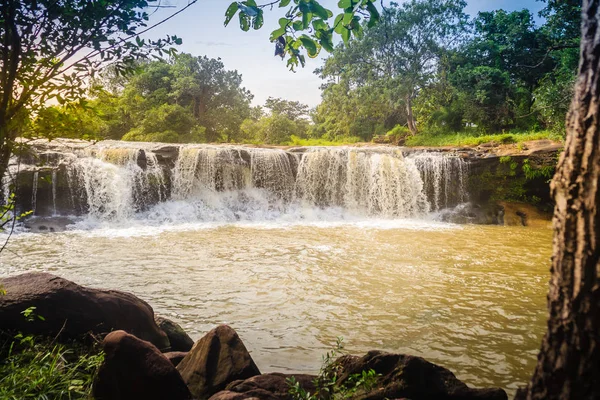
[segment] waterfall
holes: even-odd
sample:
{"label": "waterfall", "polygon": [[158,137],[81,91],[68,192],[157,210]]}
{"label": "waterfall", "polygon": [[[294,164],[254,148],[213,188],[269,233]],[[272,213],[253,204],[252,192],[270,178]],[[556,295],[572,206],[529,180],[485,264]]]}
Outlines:
{"label": "waterfall", "polygon": [[[30,191],[32,208],[48,215],[79,215],[98,221],[127,221],[138,219],[159,223],[168,222],[219,221],[321,218],[350,216],[388,218],[416,218],[467,201],[468,163],[456,156],[439,153],[403,153],[402,149],[387,147],[327,147],[299,148],[286,150],[224,145],[166,145],[120,142],[103,142],[96,145],[62,148],[57,143],[51,150],[58,154],[47,167],[52,179],[51,185],[37,185],[41,177],[34,165],[24,170],[34,171]],[[37,201],[49,203],[37,208]]]}
{"label": "waterfall", "polygon": [[467,185],[468,173],[468,163],[461,158],[456,156],[434,153],[422,153],[411,157],[421,174],[424,190],[427,196],[430,200],[432,210],[437,211],[446,208],[452,207],[468,201]]}
{"label": "waterfall", "polygon": [[423,186],[417,168],[411,160],[405,159],[400,151],[391,151],[382,153],[350,148],[315,149],[304,155],[299,165],[296,185],[298,197],[305,203],[319,207],[338,206],[372,215],[378,215],[390,217],[411,217],[421,215],[427,212],[429,207],[422,190]]}
{"label": "waterfall", "polygon": [[31,204],[33,213],[35,213],[37,205],[37,195],[39,179],[39,171],[34,171],[33,175],[32,188]]}

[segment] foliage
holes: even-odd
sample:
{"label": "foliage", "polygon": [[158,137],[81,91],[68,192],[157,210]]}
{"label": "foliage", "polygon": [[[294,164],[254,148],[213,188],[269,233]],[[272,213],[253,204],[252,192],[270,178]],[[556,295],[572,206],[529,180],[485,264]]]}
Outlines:
{"label": "foliage", "polygon": [[[435,74],[437,62],[442,52],[453,47],[460,38],[465,33],[467,18],[463,11],[466,4],[464,1],[448,1],[444,0],[424,1],[413,0],[400,6],[393,3],[389,8],[385,8],[379,24],[365,30],[364,36],[339,46],[318,72],[322,78],[328,80],[326,91],[338,85],[342,85],[346,92],[365,86],[383,89],[384,98],[378,100],[392,105],[390,112],[404,107],[405,113],[404,118],[413,135],[417,132],[412,103],[420,89],[432,80]],[[324,113],[328,113],[328,108],[323,108]]]}
{"label": "foliage", "polygon": [[28,211],[20,213],[19,212],[16,216],[14,212],[16,203],[15,194],[10,192],[5,204],[0,204],[0,232],[3,232],[8,225],[20,220],[32,214],[32,211]]}
{"label": "foliage", "polygon": [[553,175],[555,171],[555,167],[552,165],[547,165],[540,167],[535,166],[531,163],[529,159],[525,159],[522,164],[522,169],[524,174],[527,180],[533,180],[539,178],[543,178],[550,179]]}
{"label": "foliage", "polygon": [[173,54],[174,50],[169,46],[181,43],[180,39],[174,36],[155,41],[140,40],[137,35],[146,25],[149,15],[144,11],[150,4],[145,0],[112,0],[98,1],[66,0],[58,2],[51,0],[6,0],[0,3],[0,51],[0,177],[3,177],[15,140],[27,120],[52,100],[62,105],[85,97],[90,79],[100,70],[111,63],[120,74],[130,69],[132,61],[153,52]]}
{"label": "foliage", "polygon": [[464,2],[431,2],[414,0],[400,5],[392,4],[384,9],[379,24],[372,28],[366,27],[364,36],[337,47],[333,54],[317,72],[324,80],[322,102],[312,115],[316,126],[310,131],[313,137],[336,137],[359,136],[366,141],[399,125],[407,125],[414,135],[418,126],[428,137],[432,131],[446,135],[461,132],[485,135],[511,130],[564,132],[564,118],[572,96],[578,58],[579,35],[574,27],[579,24],[580,1],[557,2],[550,0],[542,13],[546,20],[545,25],[537,26],[531,13],[527,10],[508,12],[501,10],[481,13],[468,22],[462,12]]}
{"label": "foliage", "polygon": [[271,32],[270,39],[276,45],[275,54],[288,59],[287,66],[293,71],[299,64],[304,67],[306,61],[305,54],[312,58],[316,57],[322,48],[329,52],[333,51],[333,34],[339,34],[346,43],[352,36],[356,38],[361,37],[363,33],[362,18],[367,18],[369,27],[374,25],[379,18],[379,12],[375,6],[375,0],[342,0],[338,2],[338,7],[343,11],[334,17],[334,13],[330,10],[325,8],[316,0],[276,0],[259,6],[254,0],[232,2],[225,12],[225,27],[238,14],[240,28],[247,32],[250,28],[259,29],[263,26],[264,18],[264,9],[268,7],[272,9],[274,5],[287,9],[286,15],[278,20],[279,27]]}
{"label": "foliage", "polygon": [[186,53],[172,56],[168,60],[140,61],[134,73],[126,77],[117,75],[111,69],[97,81],[95,87],[89,92],[90,98],[84,107],[73,104],[47,107],[39,112],[32,125],[30,136],[57,137],[78,137],[104,139],[119,139],[137,141],[186,142],[199,142],[234,141],[240,139],[240,124],[253,113],[250,105],[253,95],[242,86],[242,77],[235,71],[226,70],[221,60],[204,57],[195,57]]}
{"label": "foliage", "polygon": [[374,388],[380,375],[373,370],[363,371],[360,373],[350,375],[346,381],[340,385],[338,382],[338,375],[340,372],[340,365],[335,363],[337,357],[344,354],[343,338],[338,337],[334,348],[326,353],[323,357],[322,365],[319,373],[314,382],[316,389],[314,393],[310,393],[300,386],[300,383],[296,381],[294,377],[291,377],[286,380],[289,388],[288,392],[293,400],[309,400],[332,399],[346,399],[351,397],[360,391],[369,392]]}
{"label": "foliage", "polygon": [[92,383],[96,372],[103,360],[103,354],[85,347],[75,344],[68,346],[61,344],[55,344],[45,339],[28,336],[18,335],[14,339],[2,338],[4,344],[0,349],[0,399],[90,399]]}

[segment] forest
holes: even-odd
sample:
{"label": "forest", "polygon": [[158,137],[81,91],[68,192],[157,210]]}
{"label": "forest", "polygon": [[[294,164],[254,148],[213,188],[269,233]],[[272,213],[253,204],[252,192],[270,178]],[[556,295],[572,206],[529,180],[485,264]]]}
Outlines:
{"label": "forest", "polygon": [[485,140],[493,135],[503,142],[549,137],[559,139],[563,137],[565,116],[572,98],[579,56],[579,26],[581,5],[579,1],[548,1],[538,16],[527,10],[482,12],[472,18],[465,14],[465,1],[413,1],[400,4],[392,3],[382,11],[380,23],[370,27],[365,22],[353,38],[339,43],[315,72],[322,80],[322,102],[313,109],[296,101],[270,97],[263,106],[252,105],[253,95],[243,85],[242,76],[236,71],[229,70],[220,59],[173,52],[162,58],[140,59],[128,73],[109,67],[93,81],[84,101],[71,102],[58,98],[56,104],[43,107],[27,125],[25,136],[192,143],[323,144],[366,142],[374,140],[412,145],[431,145],[469,143],[469,138]]}

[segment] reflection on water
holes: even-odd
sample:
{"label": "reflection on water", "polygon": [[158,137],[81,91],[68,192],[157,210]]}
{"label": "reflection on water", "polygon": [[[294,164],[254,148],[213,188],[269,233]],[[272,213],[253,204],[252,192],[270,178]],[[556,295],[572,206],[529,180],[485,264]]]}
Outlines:
{"label": "reflection on water", "polygon": [[196,340],[218,323],[228,323],[238,331],[263,372],[278,370],[317,372],[323,354],[333,345],[337,336],[342,336],[349,351],[357,354],[373,349],[419,355],[449,368],[461,379],[473,386],[502,386],[510,391],[527,381],[533,369],[545,322],[545,301],[552,233],[547,229],[470,226],[401,226],[378,229],[376,225],[287,226],[231,225],[150,232],[146,235],[129,235],[117,230],[16,235],[10,242],[9,249],[0,256],[0,277],[28,271],[48,271],[85,285],[130,291],[149,302],[157,312],[180,322]]}

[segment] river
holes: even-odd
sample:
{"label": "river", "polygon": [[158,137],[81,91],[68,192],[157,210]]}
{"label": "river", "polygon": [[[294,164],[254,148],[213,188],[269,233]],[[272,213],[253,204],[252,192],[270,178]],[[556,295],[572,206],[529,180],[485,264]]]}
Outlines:
{"label": "river", "polygon": [[47,271],[84,285],[129,291],[149,302],[157,313],[179,322],[195,340],[219,323],[226,323],[236,329],[262,371],[318,372],[322,356],[343,336],[347,351],[358,354],[374,349],[418,355],[448,368],[469,385],[503,387],[511,394],[531,376],[545,324],[545,305],[551,248],[551,230],[546,228],[456,225],[421,219],[384,219],[370,218],[324,222],[298,220],[287,222],[199,222],[149,226],[110,225],[80,228],[60,233],[20,233],[13,236],[1,257],[0,277],[31,271]]}

